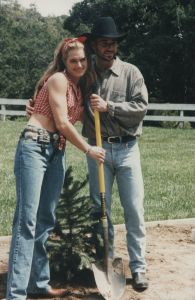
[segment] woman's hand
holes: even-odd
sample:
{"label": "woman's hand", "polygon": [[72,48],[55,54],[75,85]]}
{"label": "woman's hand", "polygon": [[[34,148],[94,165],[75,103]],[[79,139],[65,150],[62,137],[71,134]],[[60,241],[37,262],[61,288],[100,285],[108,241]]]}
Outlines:
{"label": "woman's hand", "polygon": [[26,105],[26,115],[28,119],[30,118],[34,111],[34,101],[32,99],[28,99],[30,100],[27,100]]}
{"label": "woman's hand", "polygon": [[86,154],[90,156],[92,158],[97,160],[98,162],[103,163],[105,159],[105,155],[106,151],[103,148],[95,146],[91,146],[87,152]]}

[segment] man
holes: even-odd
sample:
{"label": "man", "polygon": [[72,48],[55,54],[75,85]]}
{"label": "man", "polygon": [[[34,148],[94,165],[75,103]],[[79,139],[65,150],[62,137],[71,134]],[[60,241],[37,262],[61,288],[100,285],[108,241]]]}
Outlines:
{"label": "man", "polygon": [[[106,151],[106,158],[104,164],[104,170],[106,190],[106,203],[109,231],[109,237],[110,247],[109,256],[113,256],[114,229],[111,220],[111,214],[112,190],[114,179],[116,178],[121,204],[124,210],[124,216],[127,235],[127,247],[130,259],[129,267],[132,273],[133,287],[138,290],[145,290],[148,286],[148,282],[146,277],[145,248],[145,236],[144,213],[143,203],[144,191],[137,138],[142,132],[142,122],[146,112],[148,101],[148,96],[143,77],[137,67],[131,64],[122,61],[116,56],[118,43],[124,36],[118,33],[114,20],[110,17],[102,17],[97,20],[92,29],[91,33],[85,34],[88,38],[88,42],[95,55],[94,69],[96,78],[93,88],[94,92],[91,96],[85,111],[83,129],[83,135],[88,138],[90,144],[95,144],[95,134],[93,110],[97,110],[100,112],[101,128],[103,147]],[[98,171],[98,167],[97,163],[88,157],[88,162],[90,193],[95,205],[95,212],[101,213],[101,206],[99,194]]]}

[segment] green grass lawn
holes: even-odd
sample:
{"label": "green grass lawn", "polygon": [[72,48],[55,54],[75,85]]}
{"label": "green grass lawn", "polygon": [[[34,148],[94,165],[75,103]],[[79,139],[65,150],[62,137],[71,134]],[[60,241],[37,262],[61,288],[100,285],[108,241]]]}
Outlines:
{"label": "green grass lawn", "polygon": [[[151,127],[144,127],[143,134],[139,139],[140,149],[145,188],[145,217],[146,221],[157,220],[195,217],[195,129],[166,129]],[[0,146],[0,235],[5,235],[10,234],[15,203],[15,181],[13,171],[13,164],[16,144],[21,130],[26,124],[22,121],[0,121],[0,137],[1,141]],[[84,154],[78,150],[73,145],[68,144],[67,151],[67,166],[72,165],[76,179],[84,179],[87,171],[87,167]],[[112,215],[114,223],[123,223],[123,213],[120,204],[116,186],[114,186],[113,193],[113,204]],[[83,194],[89,194],[87,186]]]}

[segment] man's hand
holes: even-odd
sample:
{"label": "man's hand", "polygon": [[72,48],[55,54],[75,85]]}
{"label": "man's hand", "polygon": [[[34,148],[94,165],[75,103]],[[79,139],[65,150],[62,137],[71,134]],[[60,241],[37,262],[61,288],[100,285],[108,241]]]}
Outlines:
{"label": "man's hand", "polygon": [[90,103],[92,110],[95,110],[100,112],[104,112],[108,111],[107,102],[100,97],[100,96],[96,94],[92,94],[90,97]]}
{"label": "man's hand", "polygon": [[26,105],[26,113],[27,119],[28,117],[29,119],[34,111],[34,103],[32,99],[28,99],[30,100],[27,100]]}

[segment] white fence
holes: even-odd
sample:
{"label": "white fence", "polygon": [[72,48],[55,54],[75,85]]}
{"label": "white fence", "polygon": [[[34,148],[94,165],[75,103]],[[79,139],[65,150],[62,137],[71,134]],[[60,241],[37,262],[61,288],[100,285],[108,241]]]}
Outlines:
{"label": "white fence", "polygon": [[[191,122],[195,122],[195,116],[186,116],[185,113],[191,111],[191,112],[195,112],[195,104],[179,104],[161,103],[163,104],[155,103],[150,103],[148,106],[148,112],[144,119],[146,121],[162,121]],[[0,116],[1,120],[5,120],[7,115],[8,116],[26,116],[25,107],[27,99],[12,99],[0,98]],[[175,112],[174,115],[170,115],[170,111]],[[150,111],[154,111],[152,115],[150,115]],[[23,108],[21,109],[23,110],[18,110],[19,107]],[[163,115],[162,116],[162,111],[164,111]]]}
{"label": "white fence", "polygon": [[[0,119],[4,121],[5,121],[7,115],[8,116],[25,116],[26,114],[25,109],[26,101],[28,100],[22,99],[14,99],[0,98]],[[22,110],[18,110],[18,107],[22,107]],[[9,109],[6,107],[9,106]]]}
{"label": "white fence", "polygon": [[[163,121],[190,122],[195,122],[195,115],[193,116],[185,116],[185,112],[189,111],[194,112],[195,112],[195,104],[182,104],[158,103],[150,103],[148,107],[148,112],[151,111],[153,111],[156,113],[149,116],[147,112],[147,114],[144,119],[144,120],[153,121]],[[169,114],[165,115],[171,111],[175,112],[178,114],[170,115]],[[164,111],[164,114],[158,114],[158,111]]]}

